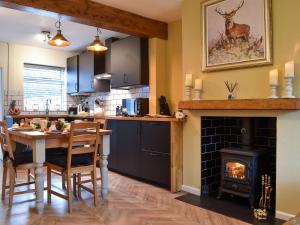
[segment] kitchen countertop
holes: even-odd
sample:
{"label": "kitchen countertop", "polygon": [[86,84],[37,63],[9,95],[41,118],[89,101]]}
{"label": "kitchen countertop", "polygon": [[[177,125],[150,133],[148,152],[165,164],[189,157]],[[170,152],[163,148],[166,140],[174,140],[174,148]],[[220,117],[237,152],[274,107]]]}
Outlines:
{"label": "kitchen countertop", "polygon": [[105,116],[106,119],[111,120],[124,120],[129,121],[127,120],[140,121],[152,121],[169,122],[180,122],[185,120],[183,119],[179,119],[172,117],[132,117],[116,116]]}
{"label": "kitchen countertop", "polygon": [[84,115],[72,115],[64,114],[52,115],[54,114],[46,115],[47,114],[41,115],[33,115],[22,114],[20,115],[16,115],[11,117],[16,119],[20,118],[46,118],[44,117],[51,118],[66,118],[85,119],[104,118],[104,119],[113,120],[140,121],[149,121],[168,122],[181,122],[185,120],[186,119],[179,119],[172,117],[135,117],[115,116],[104,116],[104,117],[92,115],[82,116]]}

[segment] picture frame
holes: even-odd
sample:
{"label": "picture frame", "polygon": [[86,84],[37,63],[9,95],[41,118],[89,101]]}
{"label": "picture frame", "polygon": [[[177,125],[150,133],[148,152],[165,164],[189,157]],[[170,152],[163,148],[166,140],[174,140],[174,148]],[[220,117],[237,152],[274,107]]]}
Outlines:
{"label": "picture frame", "polygon": [[271,0],[207,0],[202,3],[202,63],[202,71],[206,72],[245,68],[266,65],[271,65],[273,62],[272,54],[273,56],[272,41]]}

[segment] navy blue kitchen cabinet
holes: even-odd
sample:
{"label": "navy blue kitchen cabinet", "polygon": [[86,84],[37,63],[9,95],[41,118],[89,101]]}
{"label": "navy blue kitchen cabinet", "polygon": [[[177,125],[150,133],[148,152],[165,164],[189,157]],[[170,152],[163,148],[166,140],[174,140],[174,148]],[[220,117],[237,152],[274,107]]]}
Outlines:
{"label": "navy blue kitchen cabinet", "polygon": [[148,46],[148,39],[131,36],[115,41],[111,45],[111,84],[112,88],[127,89],[149,85],[149,69]]}
{"label": "navy blue kitchen cabinet", "polygon": [[170,123],[168,122],[129,121],[116,120],[109,120],[107,128],[112,130],[111,145],[110,143],[111,151],[108,161],[109,161],[109,169],[154,183],[166,187],[170,187]]}
{"label": "navy blue kitchen cabinet", "polygon": [[[101,91],[98,89],[98,83],[103,81],[100,81],[94,78],[95,75],[101,74],[105,73],[105,57],[104,53],[85,52],[79,55],[79,92],[90,92]],[[109,91],[109,86],[108,84],[106,89],[105,87],[102,91],[103,91]],[[102,85],[103,86],[99,85],[103,88],[107,85]]]}
{"label": "navy blue kitchen cabinet", "polygon": [[77,55],[67,59],[67,94],[73,94],[78,92],[78,88],[79,88],[78,84],[79,74],[79,56]]}
{"label": "navy blue kitchen cabinet", "polygon": [[141,124],[141,177],[145,179],[156,183],[165,186],[169,187],[170,183],[170,122],[148,122],[143,121]]}
{"label": "navy blue kitchen cabinet", "polygon": [[140,143],[140,122],[138,121],[109,120],[108,124],[108,128],[114,132],[112,134],[110,147],[111,149],[111,153],[109,157],[109,168],[128,175],[133,176],[137,176],[139,169],[139,163],[140,153],[139,149]]}

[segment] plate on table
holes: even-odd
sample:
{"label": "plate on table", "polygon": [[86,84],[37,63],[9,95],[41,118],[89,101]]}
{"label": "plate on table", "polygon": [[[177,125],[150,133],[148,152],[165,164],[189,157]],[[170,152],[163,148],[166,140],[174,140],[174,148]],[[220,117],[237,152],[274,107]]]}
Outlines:
{"label": "plate on table", "polygon": [[10,128],[14,131],[32,131],[35,129],[31,127],[19,127],[17,128]]}

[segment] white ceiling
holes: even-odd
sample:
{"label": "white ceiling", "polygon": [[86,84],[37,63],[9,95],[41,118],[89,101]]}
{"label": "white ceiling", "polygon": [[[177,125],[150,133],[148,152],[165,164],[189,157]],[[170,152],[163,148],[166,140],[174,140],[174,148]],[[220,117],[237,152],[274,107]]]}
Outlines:
{"label": "white ceiling", "polygon": [[92,0],[94,1],[120,9],[137,14],[142,16],[161,21],[166,22],[170,22],[178,20],[181,18],[181,4],[182,0]]}
{"label": "white ceiling", "polygon": [[[79,51],[84,50],[86,46],[92,42],[96,33],[96,28],[89,26],[76,23],[68,21],[62,21],[62,28],[64,36],[71,42],[71,46],[63,48],[50,46],[45,42],[43,40],[44,35],[40,35],[42,30],[47,30],[51,31],[52,36],[56,34],[56,29],[54,25],[56,21],[56,18],[47,17],[29,13],[11,9],[0,7],[0,42],[7,42],[27,45],[40,47],[60,50],[69,51]],[[127,35],[116,32],[101,29],[102,32],[101,39],[104,40],[110,37],[126,37]]]}
{"label": "white ceiling", "polygon": [[[44,35],[40,35],[42,30],[46,30],[50,31],[52,36],[56,34],[56,29],[54,25],[56,21],[55,18],[43,16],[6,8],[0,6],[0,42],[7,42],[34,46],[67,51],[79,51],[84,50],[86,46],[92,42],[96,33],[96,28],[69,21],[62,21],[62,28],[64,36],[71,42],[71,46],[63,48],[50,46],[45,42],[43,40]],[[94,1],[127,11],[146,17],[165,22],[175,21],[181,18],[181,0],[126,0],[128,1],[120,0],[92,0]],[[126,37],[127,35],[120,33],[102,29],[101,39],[104,40],[110,37]]]}

